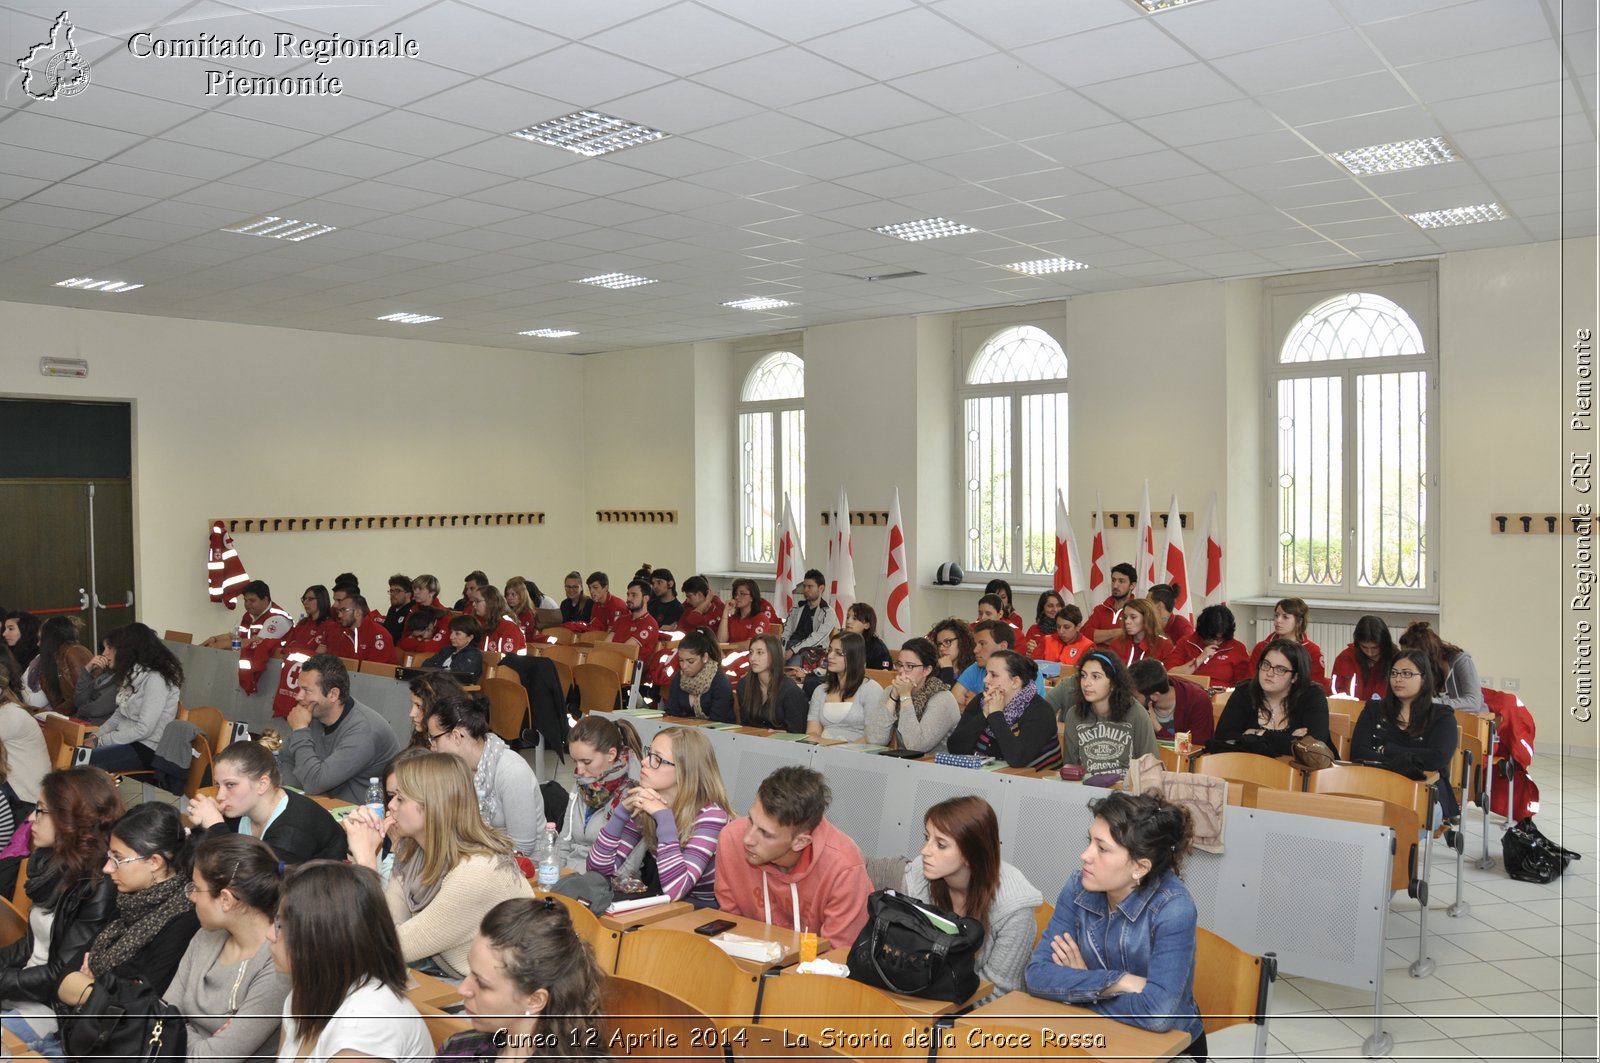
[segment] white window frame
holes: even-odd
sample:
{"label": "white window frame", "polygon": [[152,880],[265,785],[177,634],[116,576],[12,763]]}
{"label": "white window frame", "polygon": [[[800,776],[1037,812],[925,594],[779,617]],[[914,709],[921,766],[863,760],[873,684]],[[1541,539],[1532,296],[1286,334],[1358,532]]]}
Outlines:
{"label": "white window frame", "polygon": [[[747,401],[743,398],[754,376],[771,357],[783,353],[792,354],[805,366],[804,354],[797,337],[795,342],[769,342],[740,351],[753,359],[738,379],[734,412],[735,459],[732,464],[734,480],[733,503],[735,571],[770,573],[775,571],[775,562],[746,561],[745,556],[742,418],[745,414],[768,413],[773,414],[772,461],[775,472],[774,498],[775,524],[781,523],[784,493],[796,494],[796,488],[786,482],[786,472],[782,459],[784,452],[783,413],[795,412],[805,415],[805,396],[772,400]],[[805,456],[802,444],[800,480],[795,515],[798,526],[795,530],[804,557],[805,525]]]}
{"label": "white window frame", "polygon": [[[1049,573],[1023,573],[1024,543],[1022,515],[1025,511],[1023,463],[1022,403],[1025,396],[1061,394],[1070,398],[1071,355],[1064,337],[1066,331],[1062,317],[1016,317],[1014,309],[1004,316],[980,313],[971,316],[956,330],[960,357],[956,358],[955,459],[954,525],[957,530],[956,552],[970,582],[1001,578],[1015,585],[1032,585],[1050,582]],[[987,570],[968,565],[969,528],[966,509],[968,490],[966,404],[970,398],[1007,397],[1013,429],[1010,449],[1012,526],[1010,551],[1013,564],[1007,570]],[[1067,361],[1067,377],[1002,384],[969,384],[969,376],[984,348],[1006,330],[1025,327],[1038,328],[1057,344]],[[1056,485],[1051,485],[1042,504],[1048,528],[1054,529]],[[1061,487],[1067,487],[1068,463],[1063,461]],[[1068,458],[1071,455],[1069,414]]]}
{"label": "white window frame", "polygon": [[[1264,284],[1264,356],[1263,425],[1266,446],[1261,511],[1268,594],[1375,605],[1438,604],[1441,539],[1439,430],[1441,417],[1439,378],[1440,365],[1436,267],[1428,263],[1355,269],[1266,280]],[[1360,586],[1358,550],[1357,377],[1377,373],[1419,372],[1427,373],[1427,422],[1424,437],[1427,490],[1422,537],[1425,547],[1424,585],[1421,590]],[[1281,569],[1278,401],[1279,384],[1282,380],[1334,377],[1341,380],[1343,556],[1341,583],[1314,585],[1284,581]],[[1284,364],[1281,360],[1284,345],[1303,316],[1330,299],[1355,292],[1381,295],[1408,313],[1423,339],[1423,354]]]}

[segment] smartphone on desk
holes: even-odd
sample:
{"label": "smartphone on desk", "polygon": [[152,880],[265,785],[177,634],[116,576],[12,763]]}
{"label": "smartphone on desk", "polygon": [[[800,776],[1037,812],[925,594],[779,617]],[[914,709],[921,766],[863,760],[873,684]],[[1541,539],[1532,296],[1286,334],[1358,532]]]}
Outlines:
{"label": "smartphone on desk", "polygon": [[712,937],[732,929],[737,925],[733,920],[720,919],[708,922],[696,928],[694,932],[708,937]]}

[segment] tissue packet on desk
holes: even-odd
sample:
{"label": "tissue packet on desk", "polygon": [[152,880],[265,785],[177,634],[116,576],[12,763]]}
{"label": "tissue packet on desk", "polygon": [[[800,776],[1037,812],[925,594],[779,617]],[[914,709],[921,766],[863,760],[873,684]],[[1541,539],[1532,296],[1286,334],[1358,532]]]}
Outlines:
{"label": "tissue packet on desk", "polygon": [[756,938],[730,933],[724,933],[710,940],[731,957],[763,963],[774,963],[781,960],[786,951],[780,943],[764,939]]}
{"label": "tissue packet on desk", "polygon": [[818,974],[827,976],[849,978],[850,970],[847,965],[820,958],[798,964],[795,969],[797,973]]}

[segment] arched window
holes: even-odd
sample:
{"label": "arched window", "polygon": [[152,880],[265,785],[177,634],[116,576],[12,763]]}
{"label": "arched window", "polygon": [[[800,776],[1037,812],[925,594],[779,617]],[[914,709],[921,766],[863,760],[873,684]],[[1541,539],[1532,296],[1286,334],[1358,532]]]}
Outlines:
{"label": "arched window", "polygon": [[1045,331],[1033,326],[1012,326],[999,331],[982,343],[972,360],[961,393],[964,417],[964,509],[965,567],[969,572],[1018,578],[1048,574],[1054,570],[1055,498],[1057,487],[1066,493],[1068,465],[1067,358],[1059,343]]}
{"label": "arched window", "polygon": [[1270,507],[1275,520],[1275,582],[1279,589],[1370,599],[1375,594],[1415,599],[1436,595],[1436,581],[1428,548],[1431,487],[1435,480],[1430,410],[1438,366],[1415,316],[1392,297],[1359,289],[1322,298],[1290,320],[1274,313],[1282,342],[1268,371],[1277,460]]}
{"label": "arched window", "polygon": [[804,362],[791,351],[776,351],[760,359],[745,379],[737,409],[739,424],[739,480],[736,504],[740,563],[765,566],[776,563],[778,525],[782,517],[783,499],[787,492],[795,511],[797,540],[803,544],[805,501],[805,461]]}

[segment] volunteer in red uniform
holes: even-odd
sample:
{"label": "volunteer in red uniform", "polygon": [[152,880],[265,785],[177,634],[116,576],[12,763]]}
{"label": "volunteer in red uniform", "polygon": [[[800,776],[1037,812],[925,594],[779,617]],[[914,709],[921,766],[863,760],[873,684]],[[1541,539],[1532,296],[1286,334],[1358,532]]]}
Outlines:
{"label": "volunteer in red uniform", "polygon": [[1047,590],[1040,595],[1036,611],[1036,621],[1019,642],[1020,652],[1034,660],[1058,660],[1059,644],[1052,646],[1047,641],[1055,637],[1059,618],[1066,605],[1064,598],[1055,590]]}
{"label": "volunteer in red uniform", "polygon": [[1024,618],[1016,610],[1013,603],[1011,587],[1006,580],[997,578],[989,581],[985,587],[985,595],[997,595],[1001,600],[998,618],[1003,620],[1013,627],[1015,635],[1014,645],[1021,648],[1024,637]]}
{"label": "volunteer in red uniform", "polygon": [[974,630],[978,624],[990,621],[996,621],[1003,622],[1012,627],[1013,633],[1012,646],[1017,645],[1021,639],[1021,633],[1017,626],[1010,623],[1004,616],[1004,601],[998,593],[987,592],[979,600],[977,611],[977,617],[973,624]]}
{"label": "volunteer in red uniform", "polygon": [[1068,603],[1056,619],[1056,634],[1045,637],[1046,651],[1055,655],[1045,658],[1059,661],[1063,666],[1076,668],[1082,655],[1095,647],[1095,643],[1084,634],[1082,626],[1083,616],[1081,609],[1075,604]]}
{"label": "volunteer in red uniform", "polygon": [[628,584],[626,602],[629,611],[614,622],[608,634],[608,640],[614,643],[634,642],[640,647],[639,660],[645,660],[647,651],[653,650],[657,643],[659,628],[655,618],[649,613],[649,605],[653,595],[653,590],[649,581],[636,577]]}
{"label": "volunteer in red uniform", "polygon": [[526,653],[526,642],[522,629],[510,615],[503,597],[498,589],[491,584],[485,584],[474,588],[469,599],[468,614],[477,618],[484,632],[479,644],[480,649],[485,652],[495,651],[504,656]]}
{"label": "volunteer in red uniform", "polygon": [[412,613],[424,610],[433,612],[437,617],[443,618],[450,612],[438,602],[439,584],[437,578],[430,574],[424,574],[416,577],[412,582]]}
{"label": "volunteer in red uniform", "polygon": [[685,608],[676,625],[666,626],[686,633],[703,627],[715,631],[726,609],[726,602],[711,593],[708,582],[703,575],[695,575],[685,581],[682,588]]}
{"label": "volunteer in red uniform", "polygon": [[239,641],[238,683],[246,694],[254,694],[271,655],[293,628],[293,621],[287,612],[272,601],[269,587],[264,581],[254,580],[246,584],[240,595],[244,613],[234,633],[226,637],[230,643],[236,637]]}
{"label": "volunteer in red uniform", "polygon": [[331,653],[333,644],[343,637],[339,625],[333,617],[328,587],[319,584],[307,587],[300,600],[305,612],[282,641],[283,661],[274,698],[273,717],[284,718],[295,705],[300,664],[314,655]]}
{"label": "volunteer in red uniform", "polygon": [[526,642],[539,639],[537,620],[538,602],[534,597],[525,578],[516,576],[507,581],[503,594],[507,608],[507,614],[513,617],[522,631]]}
{"label": "volunteer in red uniform", "polygon": [[1274,639],[1285,638],[1298,643],[1305,649],[1311,665],[1311,681],[1326,693],[1331,685],[1325,670],[1322,649],[1307,638],[1309,607],[1301,598],[1285,598],[1276,603],[1274,610],[1273,633],[1258,643],[1252,650],[1252,672],[1257,667],[1267,647]]}
{"label": "volunteer in red uniform", "polygon": [[398,643],[398,650],[403,653],[431,656],[448,645],[448,623],[431,609],[419,609],[407,617],[405,634]]}
{"label": "volunteer in red uniform", "polygon": [[1186,617],[1174,612],[1180,589],[1178,584],[1157,584],[1150,589],[1148,599],[1155,608],[1162,627],[1162,634],[1176,646],[1194,635],[1194,624]]}
{"label": "volunteer in red uniform", "polygon": [[1356,622],[1352,643],[1339,653],[1334,662],[1331,682],[1333,694],[1351,696],[1363,702],[1376,699],[1381,700],[1388,690],[1387,676],[1396,651],[1388,626],[1382,619],[1372,615],[1364,615]]}
{"label": "volunteer in red uniform", "polygon": [[462,597],[454,606],[455,611],[471,613],[470,605],[474,591],[490,585],[488,578],[481,570],[474,570],[464,577]]}
{"label": "volunteer in red uniform", "polygon": [[609,631],[618,617],[627,614],[626,600],[609,592],[609,576],[603,571],[591,572],[586,582],[592,603],[589,622],[569,622],[562,626],[575,631]]}
{"label": "volunteer in red uniform", "polygon": [[1111,595],[1092,610],[1083,632],[1097,644],[1103,644],[1122,634],[1122,610],[1133,597],[1133,587],[1138,575],[1131,564],[1124,562],[1113,566],[1110,573]]}
{"label": "volunteer in red uniform", "polygon": [[778,634],[782,625],[771,605],[761,598],[759,588],[754,580],[741,577],[732,582],[731,608],[725,609],[716,629],[716,640],[722,644],[734,644],[747,643],[751,639],[770,630]]}
{"label": "volunteer in red uniform", "polygon": [[1205,676],[1213,687],[1233,687],[1249,680],[1254,674],[1251,652],[1235,638],[1236,621],[1228,606],[1218,604],[1206,607],[1196,619],[1196,633],[1177,646],[1167,664],[1170,674]]}
{"label": "volunteer in red uniform", "polygon": [[340,624],[339,631],[330,642],[329,651],[332,655],[361,661],[392,664],[397,660],[396,645],[377,615],[371,612],[366,599],[360,595],[351,595],[347,600],[333,607]]}
{"label": "volunteer in red uniform", "polygon": [[1123,635],[1113,639],[1105,648],[1124,664],[1130,665],[1139,660],[1150,659],[1164,663],[1173,655],[1174,649],[1170,641],[1160,634],[1160,626],[1155,609],[1149,602],[1141,599],[1132,599],[1122,608]]}

